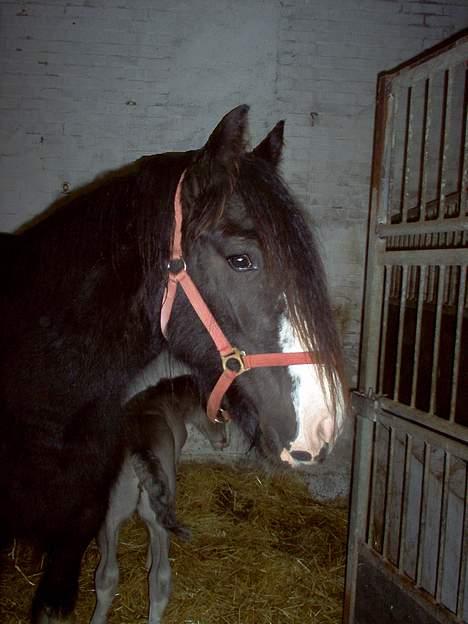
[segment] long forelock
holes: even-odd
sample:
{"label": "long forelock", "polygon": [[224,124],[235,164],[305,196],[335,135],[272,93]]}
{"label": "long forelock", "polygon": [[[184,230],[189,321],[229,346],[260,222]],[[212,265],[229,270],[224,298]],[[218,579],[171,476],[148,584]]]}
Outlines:
{"label": "long forelock", "polygon": [[344,381],[344,368],[340,341],[333,317],[324,268],[313,229],[279,175],[269,165],[252,157],[246,157],[241,170],[237,191],[241,196],[249,214],[253,219],[268,270],[276,286],[285,296],[289,320],[304,349],[314,353],[318,366],[319,375],[323,389],[327,387],[333,410],[341,400]]}

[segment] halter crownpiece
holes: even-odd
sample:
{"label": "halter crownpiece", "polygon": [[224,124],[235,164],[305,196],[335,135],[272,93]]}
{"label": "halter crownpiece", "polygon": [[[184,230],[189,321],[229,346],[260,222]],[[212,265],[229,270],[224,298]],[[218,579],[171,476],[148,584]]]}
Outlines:
{"label": "halter crownpiece", "polygon": [[176,295],[178,283],[182,287],[191,305],[211,337],[219,353],[223,370],[210,395],[207,405],[207,415],[213,422],[229,420],[227,412],[221,409],[222,399],[232,383],[238,376],[253,368],[279,366],[285,366],[316,363],[314,355],[309,352],[248,354],[236,347],[232,346],[224,334],[188,273],[182,250],[182,208],[181,193],[185,170],[179,180],[176,191],[174,201],[175,224],[171,247],[171,255],[168,264],[168,279],[163,298],[160,320],[162,333],[167,340],[167,329]]}

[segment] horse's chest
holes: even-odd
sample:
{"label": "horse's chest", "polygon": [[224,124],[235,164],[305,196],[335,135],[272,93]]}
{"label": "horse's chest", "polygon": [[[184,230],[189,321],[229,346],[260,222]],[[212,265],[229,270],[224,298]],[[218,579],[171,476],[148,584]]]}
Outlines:
{"label": "horse's chest", "polygon": [[105,431],[90,430],[85,437],[78,436],[70,443],[67,430],[45,420],[34,425],[17,428],[2,447],[0,455],[0,497],[5,503],[2,507],[3,522],[15,533],[34,534],[37,538],[63,528],[80,509],[105,507],[112,481],[119,468],[120,451],[117,442],[113,443],[111,434],[105,439]]}

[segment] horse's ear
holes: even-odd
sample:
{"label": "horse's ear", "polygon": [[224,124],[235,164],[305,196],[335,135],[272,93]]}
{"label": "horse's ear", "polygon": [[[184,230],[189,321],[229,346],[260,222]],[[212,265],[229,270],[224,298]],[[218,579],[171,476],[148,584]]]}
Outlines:
{"label": "horse's ear", "polygon": [[234,188],[241,158],[245,152],[248,105],[240,105],[225,115],[211,134],[206,144],[196,155],[192,163],[187,170],[184,183],[184,197],[188,202],[191,208],[189,218],[192,222],[196,218],[199,222],[198,230],[202,229],[213,215],[210,206],[217,205],[217,211],[222,210],[225,198]]}
{"label": "horse's ear", "polygon": [[282,120],[276,124],[274,128],[270,132],[256,148],[252,152],[255,156],[264,160],[277,167],[281,159],[284,142],[284,128],[285,122]]}
{"label": "horse's ear", "polygon": [[225,115],[211,134],[206,144],[198,153],[193,163],[189,168],[187,178],[191,178],[194,185],[193,194],[197,196],[209,188],[220,184],[225,187],[227,181],[233,187],[234,178],[238,170],[239,160],[245,150],[245,138],[247,122],[247,115],[249,108],[246,104],[237,107]]}
{"label": "horse's ear", "polygon": [[228,168],[233,160],[237,160],[241,156],[245,149],[245,138],[249,106],[242,105],[235,108],[224,116],[212,133],[202,151],[204,155],[219,162],[221,164]]}

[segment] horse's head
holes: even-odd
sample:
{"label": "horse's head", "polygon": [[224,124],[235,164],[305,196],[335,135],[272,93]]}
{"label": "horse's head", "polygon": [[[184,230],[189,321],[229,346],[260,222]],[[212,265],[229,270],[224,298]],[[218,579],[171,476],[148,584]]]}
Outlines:
{"label": "horse's head", "polygon": [[227,447],[229,443],[227,423],[223,422],[212,422],[208,417],[205,410],[200,407],[200,410],[198,408],[191,413],[187,422],[195,427],[207,440],[214,450],[221,450]]}
{"label": "horse's head", "polygon": [[[214,131],[203,149],[193,153],[182,185],[182,249],[188,272],[230,343],[248,354],[302,351],[313,353],[316,364],[260,368],[248,371],[238,377],[223,399],[223,404],[263,451],[293,464],[309,463],[323,456],[332,445],[342,425],[344,408],[342,363],[339,341],[332,316],[323,269],[314,238],[304,216],[279,176],[277,170],[283,144],[283,122],[279,123],[253,152],[244,147],[248,107],[242,105],[226,115]],[[171,350],[191,366],[209,395],[222,370],[220,357],[210,336],[196,315],[185,295],[179,287],[168,328],[168,339]]]}

